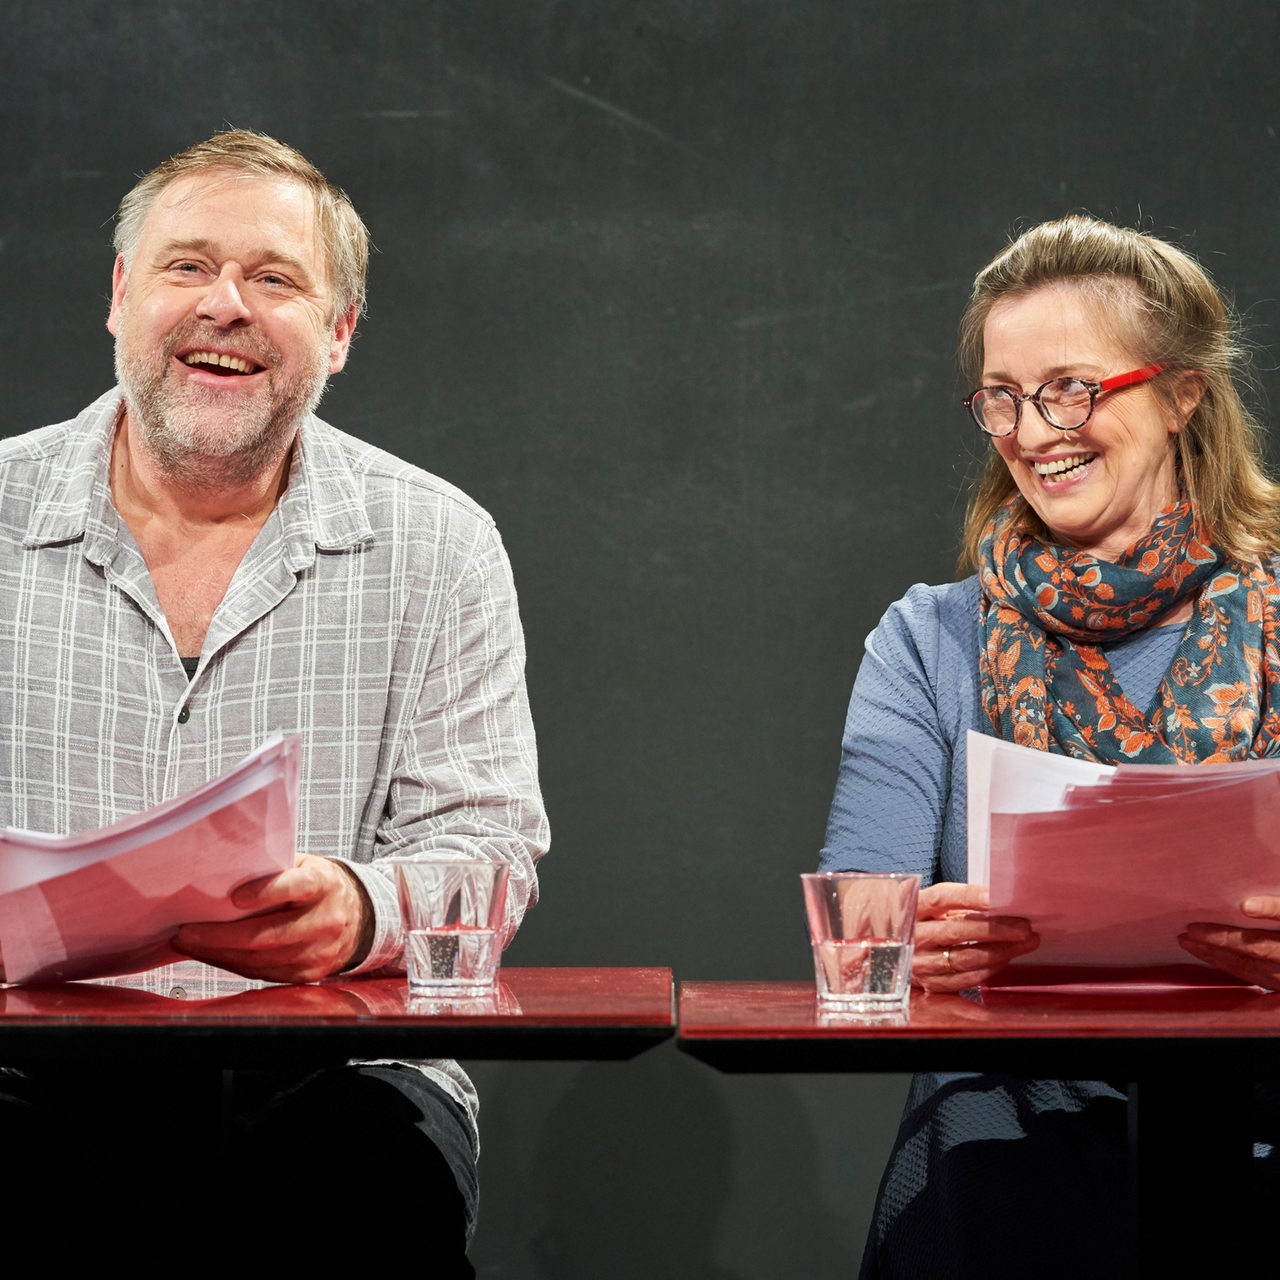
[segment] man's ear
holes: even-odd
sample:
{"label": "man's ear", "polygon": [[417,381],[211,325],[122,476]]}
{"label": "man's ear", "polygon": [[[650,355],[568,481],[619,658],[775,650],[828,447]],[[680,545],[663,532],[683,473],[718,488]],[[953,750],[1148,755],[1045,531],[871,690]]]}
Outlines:
{"label": "man's ear", "polygon": [[106,324],[109,332],[114,336],[118,334],[120,325],[126,288],[126,275],[123,257],[117,254],[113,270],[111,304]]}
{"label": "man's ear", "polygon": [[329,371],[331,375],[341,371],[345,365],[351,341],[354,335],[359,309],[358,303],[352,303],[345,313],[341,315],[335,320],[331,337],[329,364]]}

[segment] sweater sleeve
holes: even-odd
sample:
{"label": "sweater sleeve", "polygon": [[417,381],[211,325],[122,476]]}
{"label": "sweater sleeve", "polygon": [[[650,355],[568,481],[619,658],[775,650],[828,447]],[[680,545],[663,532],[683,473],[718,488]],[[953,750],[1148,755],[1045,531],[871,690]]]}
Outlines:
{"label": "sweater sleeve", "polygon": [[950,826],[951,842],[963,841],[964,809],[962,792],[964,729],[973,722],[976,705],[976,590],[968,582],[941,588],[917,586],[890,608],[867,640],[846,719],[839,772],[820,861],[820,868],[917,872],[929,883],[936,878],[957,878],[955,866],[942,871],[944,834]]}

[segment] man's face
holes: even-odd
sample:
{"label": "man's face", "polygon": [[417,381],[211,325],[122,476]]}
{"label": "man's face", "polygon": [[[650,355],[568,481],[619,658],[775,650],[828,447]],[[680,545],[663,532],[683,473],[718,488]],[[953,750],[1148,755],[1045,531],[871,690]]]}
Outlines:
{"label": "man's face", "polygon": [[225,462],[228,478],[247,479],[278,458],[321,395],[328,375],[343,368],[354,325],[355,312],[334,319],[332,295],[311,192],[293,180],[210,171],[178,180],[161,192],[146,218],[129,270],[117,259],[108,328],[116,337],[116,372],[143,440],[164,468],[178,477],[190,473],[199,460]]}

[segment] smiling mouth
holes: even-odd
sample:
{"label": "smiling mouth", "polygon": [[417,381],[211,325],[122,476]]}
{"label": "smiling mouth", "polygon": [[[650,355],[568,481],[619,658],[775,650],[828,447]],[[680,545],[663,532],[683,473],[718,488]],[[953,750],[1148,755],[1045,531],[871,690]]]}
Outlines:
{"label": "smiling mouth", "polygon": [[190,367],[203,369],[224,376],[243,376],[258,372],[263,367],[250,360],[242,357],[205,351],[193,351],[181,356],[183,363]]}
{"label": "smiling mouth", "polygon": [[1081,476],[1090,463],[1098,456],[1094,453],[1084,453],[1032,464],[1032,469],[1043,480],[1054,482],[1069,480]]}

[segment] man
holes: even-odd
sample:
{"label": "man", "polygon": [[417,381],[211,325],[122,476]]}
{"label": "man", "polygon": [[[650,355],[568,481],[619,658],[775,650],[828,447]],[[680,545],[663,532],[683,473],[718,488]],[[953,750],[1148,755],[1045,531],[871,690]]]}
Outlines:
{"label": "man", "polygon": [[[329,376],[343,369],[363,302],[368,235],[347,197],[294,150],[260,134],[230,130],[175,156],[144,177],[120,205],[109,329],[115,337],[118,386],[73,420],[0,443],[0,825],[62,831],[88,830],[154,804],[218,774],[278,729],[303,737],[298,859],[294,868],[236,891],[235,903],[253,914],[232,923],[188,923],[173,940],[180,953],[251,978],[302,983],[402,967],[403,941],[393,887],[378,865],[384,854],[410,852],[500,859],[511,865],[505,943],[536,894],[535,864],[548,844],[523,675],[523,643],[507,559],[490,517],[452,486],[332,429],[312,415]],[[306,1080],[270,1080],[255,1133],[261,1142],[286,1141],[292,1159],[310,1139],[324,1155],[365,1161],[343,1176],[390,1178],[407,1100],[411,1134],[458,1186],[457,1247],[461,1254],[475,1218],[475,1093],[456,1063],[351,1067]],[[77,1132],[109,1110],[127,1134],[146,1132],[146,1090],[103,1103],[96,1077],[71,1081]],[[17,1080],[9,1092],[28,1116],[33,1087]]]}

